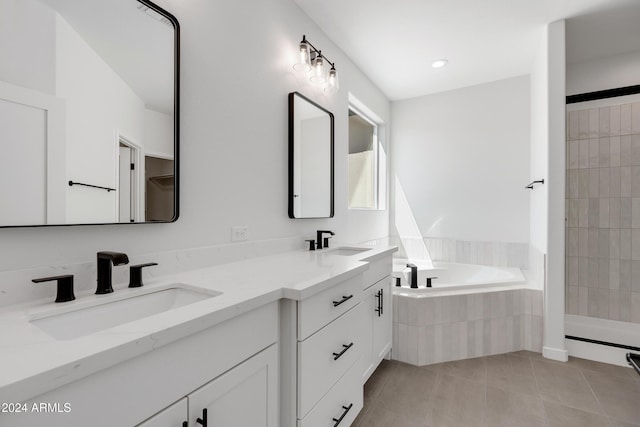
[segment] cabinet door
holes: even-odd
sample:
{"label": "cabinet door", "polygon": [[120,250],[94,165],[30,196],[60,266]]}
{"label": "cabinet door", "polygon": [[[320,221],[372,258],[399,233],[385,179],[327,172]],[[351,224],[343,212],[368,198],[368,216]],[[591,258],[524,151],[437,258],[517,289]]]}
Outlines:
{"label": "cabinet door", "polygon": [[183,398],[174,404],[168,407],[150,418],[137,426],[138,427],[181,427],[187,419],[188,413],[187,398]]}
{"label": "cabinet door", "polygon": [[277,427],[278,421],[278,366],[276,346],[272,345],[189,395],[189,426],[199,426],[203,424],[196,422],[198,418],[203,418],[203,410],[207,409],[207,427]]}
{"label": "cabinet door", "polygon": [[374,364],[373,341],[373,331],[374,319],[377,315],[378,301],[377,296],[380,289],[377,284],[365,290],[364,299],[363,303],[366,307],[367,313],[367,320],[366,343],[362,344],[365,348],[362,364],[362,384],[364,384],[373,372],[378,364]]}
{"label": "cabinet door", "polygon": [[372,286],[365,291],[365,300],[370,309],[370,342],[368,355],[365,354],[363,368],[363,385],[367,380],[391,348],[392,338],[392,306],[390,277],[387,277]]}
{"label": "cabinet door", "polygon": [[392,298],[391,293],[390,278],[385,278],[374,286],[376,292],[380,291],[380,297],[374,298],[377,306],[378,302],[383,310],[379,311],[375,311],[373,319],[373,355],[374,363],[376,367],[382,359],[388,353],[391,348],[392,336]]}

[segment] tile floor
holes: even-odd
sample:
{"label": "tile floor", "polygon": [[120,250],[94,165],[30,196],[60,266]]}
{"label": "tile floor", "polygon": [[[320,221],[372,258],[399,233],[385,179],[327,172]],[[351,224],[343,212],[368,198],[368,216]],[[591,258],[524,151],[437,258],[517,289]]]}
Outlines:
{"label": "tile floor", "polygon": [[566,363],[547,360],[537,353],[522,351],[504,354],[418,367],[395,361],[384,361],[365,385],[364,408],[354,422],[353,427],[435,427],[492,426],[524,427],[533,426],[566,427],[640,427],[640,375],[631,369],[574,358]]}

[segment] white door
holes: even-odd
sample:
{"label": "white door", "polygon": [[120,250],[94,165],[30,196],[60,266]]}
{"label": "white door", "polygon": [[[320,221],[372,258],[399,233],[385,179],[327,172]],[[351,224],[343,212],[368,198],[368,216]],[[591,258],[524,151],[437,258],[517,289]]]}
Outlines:
{"label": "white door", "polygon": [[4,149],[0,165],[0,225],[39,225],[47,223],[47,184],[46,180],[47,164],[47,115],[45,110],[35,107],[0,99],[0,143]]}
{"label": "white door", "polygon": [[177,402],[158,413],[136,427],[181,427],[187,419],[188,411],[187,398],[183,398]]}
{"label": "white door", "polygon": [[365,290],[364,302],[367,308],[368,323],[367,327],[366,342],[362,344],[365,346],[363,361],[363,378],[362,385],[366,382],[377,366],[375,363],[375,359],[373,351],[374,317],[377,316],[378,301],[377,296],[380,290],[377,284]]}
{"label": "white door", "polygon": [[278,363],[275,345],[271,346],[189,395],[189,426],[199,426],[203,424],[197,422],[198,418],[203,419],[204,415],[203,410],[206,408],[207,426],[239,427],[277,427],[278,422],[278,406],[277,367]]}
{"label": "white door", "polygon": [[119,218],[119,222],[130,222],[134,219],[131,200],[132,196],[132,171],[131,167],[132,163],[132,149],[126,146],[120,145],[119,150]]}

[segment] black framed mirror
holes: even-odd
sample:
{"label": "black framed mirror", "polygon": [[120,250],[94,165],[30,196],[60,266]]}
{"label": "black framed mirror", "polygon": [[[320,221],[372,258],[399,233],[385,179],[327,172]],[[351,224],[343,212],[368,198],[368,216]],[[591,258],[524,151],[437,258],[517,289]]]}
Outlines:
{"label": "black framed mirror", "polygon": [[0,227],[23,227],[125,223],[174,222],[179,216],[179,24],[173,15],[147,0],[22,0],[0,2],[0,38],[6,42],[0,45],[0,145],[6,155],[0,157],[0,201]]}
{"label": "black framed mirror", "polygon": [[332,113],[298,92],[291,92],[289,96],[289,175],[288,212],[290,218],[326,218],[334,216],[334,117]]}

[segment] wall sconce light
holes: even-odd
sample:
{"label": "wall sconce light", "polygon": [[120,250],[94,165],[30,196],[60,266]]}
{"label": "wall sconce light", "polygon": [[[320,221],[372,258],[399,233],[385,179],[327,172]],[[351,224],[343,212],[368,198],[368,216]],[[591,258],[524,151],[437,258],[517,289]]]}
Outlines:
{"label": "wall sconce light", "polygon": [[[332,62],[317,49],[307,40],[304,34],[303,38],[299,45],[299,56],[298,61],[293,66],[295,71],[306,73],[310,73],[309,79],[313,84],[324,85],[324,92],[330,94],[336,93],[339,89],[339,84],[337,71],[335,68],[335,63]],[[325,62],[331,67],[327,73]]]}

